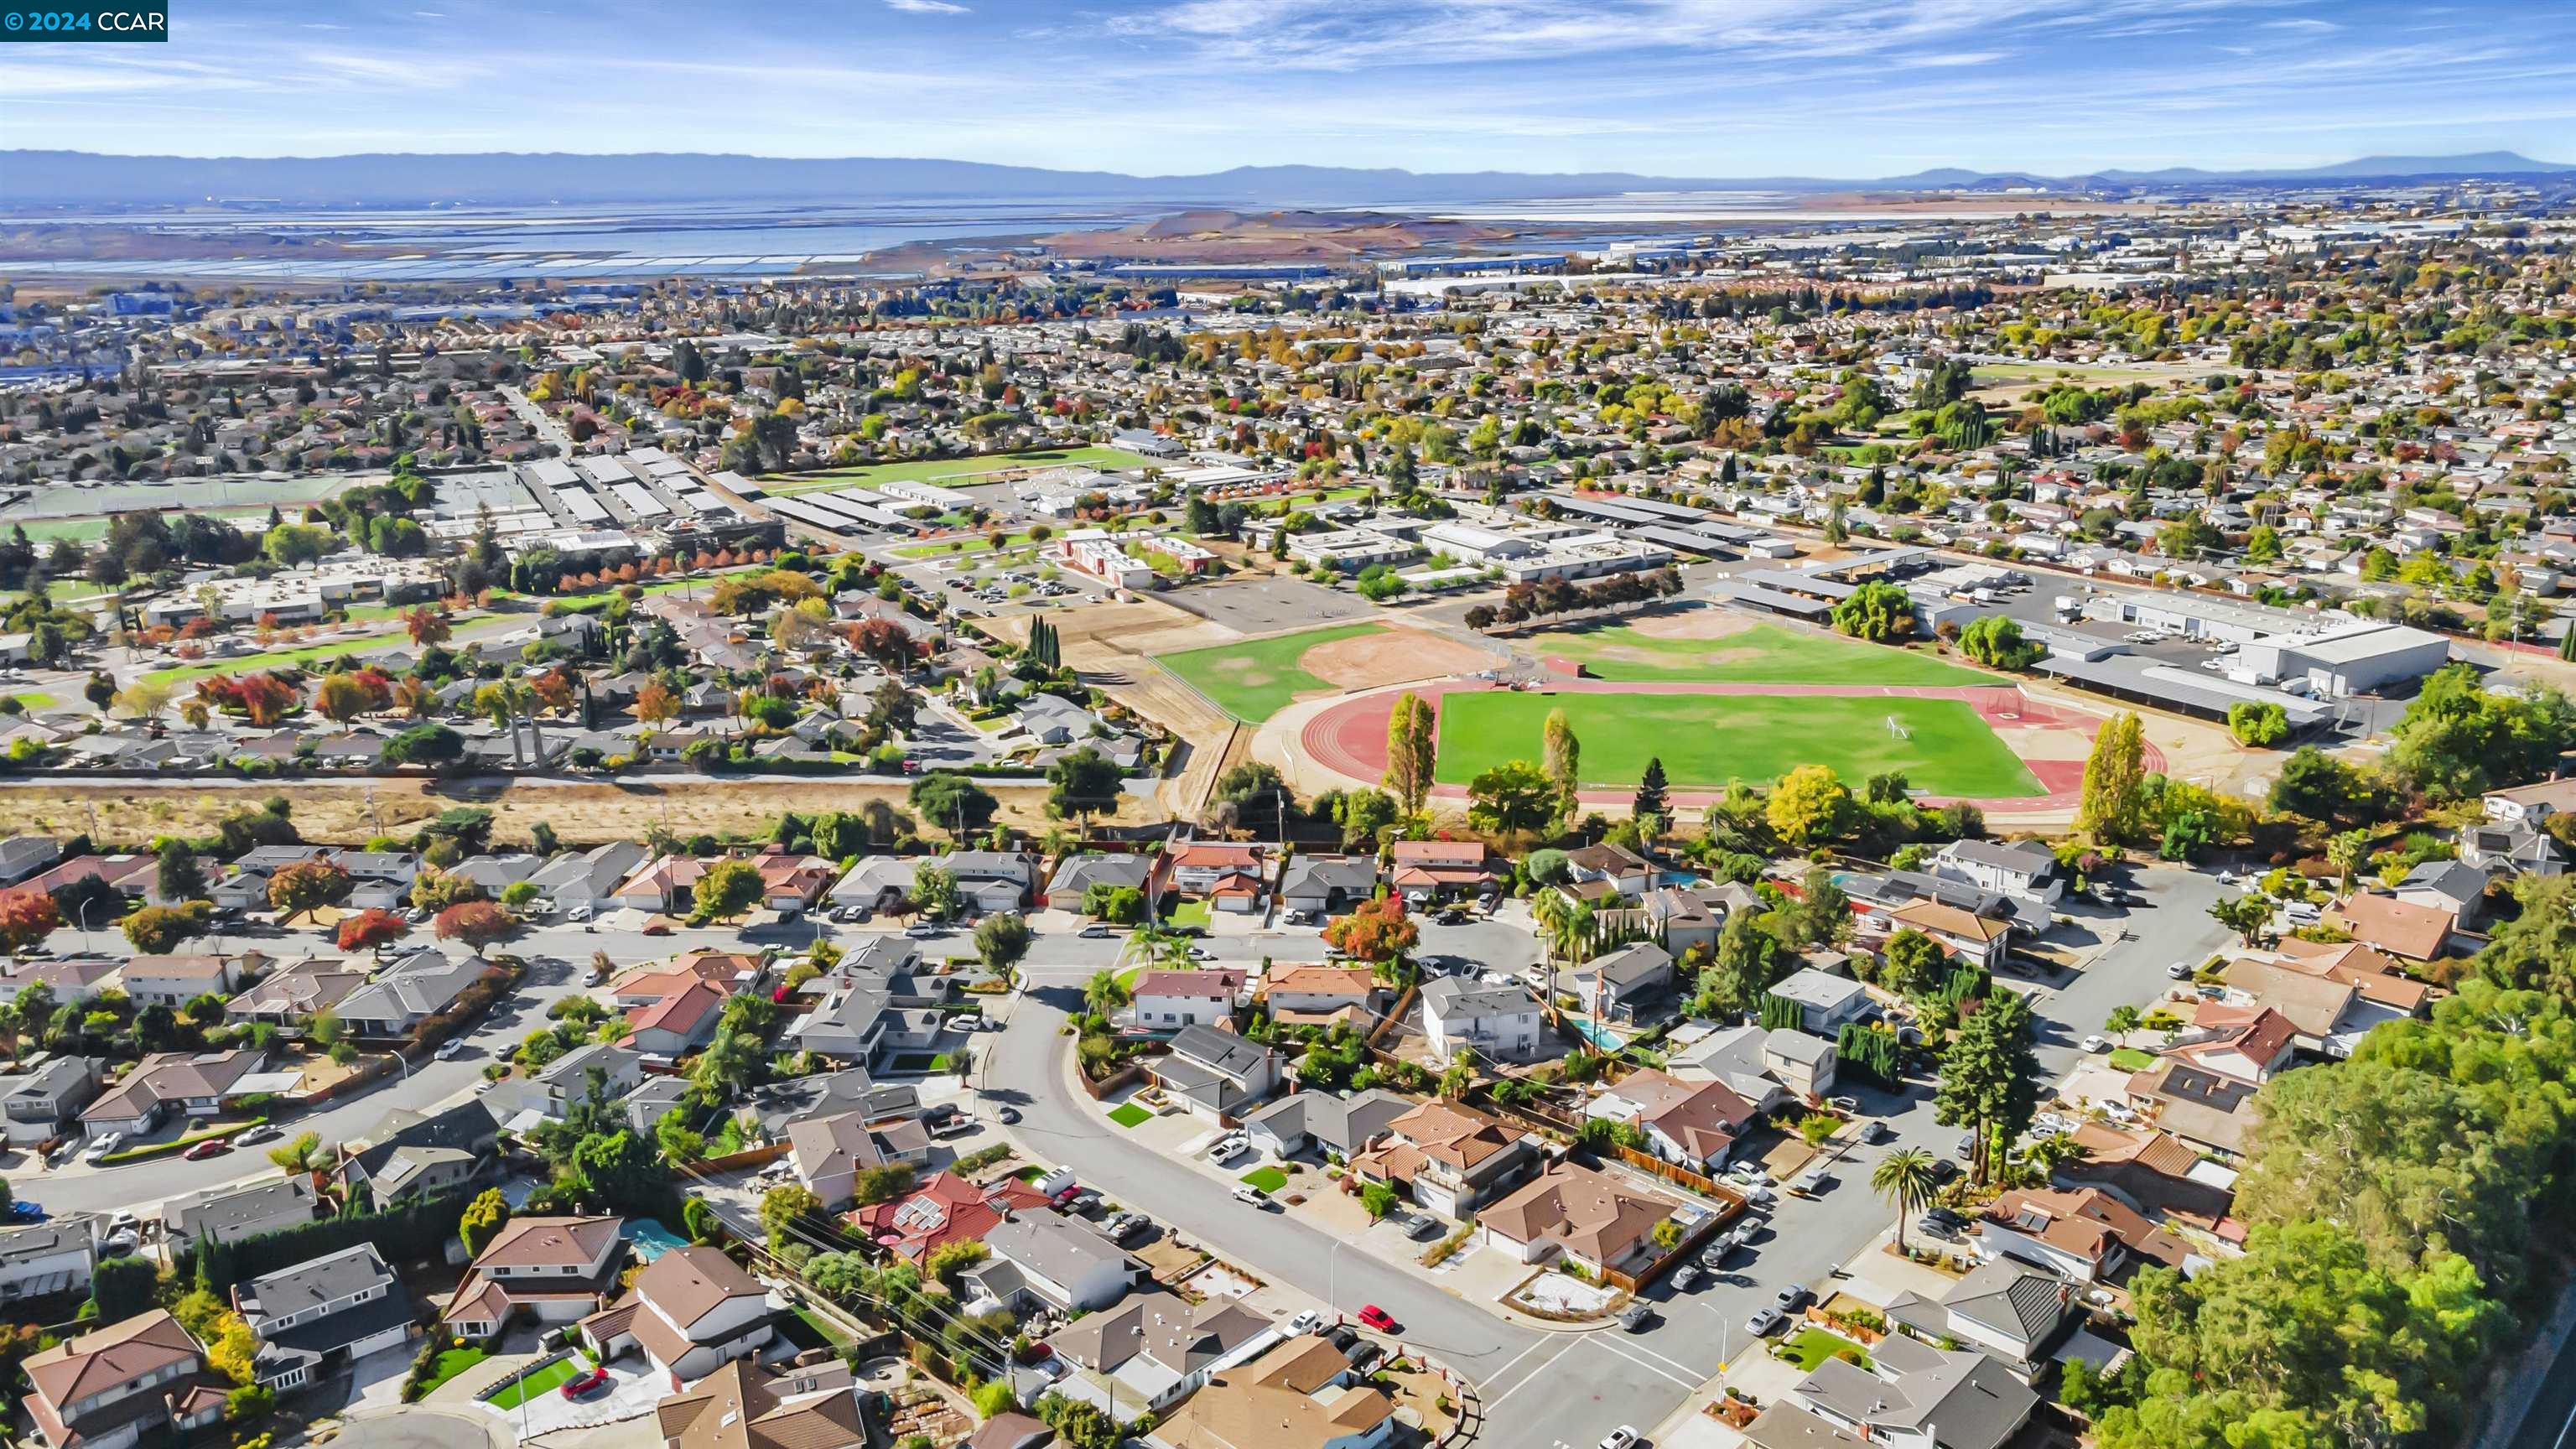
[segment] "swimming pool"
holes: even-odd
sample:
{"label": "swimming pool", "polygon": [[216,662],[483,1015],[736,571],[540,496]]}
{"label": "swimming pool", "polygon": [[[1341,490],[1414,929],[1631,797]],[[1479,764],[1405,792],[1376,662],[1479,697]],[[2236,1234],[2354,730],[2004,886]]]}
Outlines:
{"label": "swimming pool", "polygon": [[630,1219],[627,1225],[627,1235],[639,1262],[650,1263],[667,1252],[688,1246],[686,1240],[673,1233],[655,1219]]}
{"label": "swimming pool", "polygon": [[1621,1037],[1604,1027],[1585,1018],[1575,1017],[1570,1019],[1573,1029],[1595,1048],[1604,1051],[1617,1051],[1624,1045]]}

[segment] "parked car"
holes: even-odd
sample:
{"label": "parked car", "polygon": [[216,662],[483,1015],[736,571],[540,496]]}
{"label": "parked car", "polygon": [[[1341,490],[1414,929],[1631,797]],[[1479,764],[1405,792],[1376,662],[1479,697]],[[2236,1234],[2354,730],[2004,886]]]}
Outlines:
{"label": "parked car", "polygon": [[1831,1179],[1829,1170],[1824,1166],[1809,1168],[1790,1184],[1790,1190],[1803,1196],[1820,1196]]}
{"label": "parked car", "polygon": [[[254,1126],[236,1135],[233,1140],[238,1145],[251,1145],[275,1139],[283,1135],[281,1129],[274,1125],[263,1123]],[[131,1214],[119,1214],[119,1222],[130,1219]]]}
{"label": "parked car", "polygon": [[1406,1237],[1416,1240],[1424,1240],[1440,1236],[1442,1226],[1437,1219],[1425,1214],[1413,1214],[1402,1218],[1399,1223]]}
{"label": "parked car", "polygon": [[1615,1315],[1615,1320],[1624,1331],[1631,1333],[1643,1332],[1654,1316],[1653,1306],[1644,1299],[1633,1300]]}
{"label": "parked car", "polygon": [[1301,1311],[1290,1319],[1287,1326],[1287,1332],[1290,1337],[1300,1337],[1318,1332],[1323,1323],[1322,1313],[1310,1309]]}
{"label": "parked car", "polygon": [[1631,1426],[1621,1425],[1602,1440],[1598,1449],[1631,1449],[1638,1444],[1641,1438],[1640,1432]]}
{"label": "parked car", "polygon": [[1085,1190],[1078,1185],[1069,1184],[1051,1197],[1051,1205],[1060,1211],[1066,1210]]}
{"label": "parked car", "polygon": [[1805,1306],[1814,1300],[1814,1293],[1804,1285],[1793,1283],[1781,1289],[1775,1296],[1776,1303],[1783,1312],[1793,1312]]}
{"label": "parked car", "polygon": [[1728,1164],[1725,1170],[1725,1176],[1730,1179],[1751,1183],[1766,1180],[1766,1174],[1760,1166],[1748,1160],[1739,1160]]}
{"label": "parked car", "polygon": [[2191,963],[2178,961],[2168,965],[2164,973],[2172,980],[2189,980],[2196,972]]}
{"label": "parked car", "polygon": [[1828,1105],[1834,1109],[1847,1115],[1856,1115],[1860,1110],[1860,1105],[1856,1098],[1846,1095],[1841,1095],[1828,1098]]}
{"label": "parked car", "polygon": [[434,1054],[437,1060],[453,1060],[463,1055],[468,1049],[467,1043],[461,1039],[451,1039],[439,1045]]}
{"label": "parked car", "polygon": [[1858,1134],[1859,1140],[1866,1144],[1873,1144],[1886,1140],[1894,1135],[1885,1122],[1877,1119],[1871,1119],[1863,1123]]}
{"label": "parked car", "polygon": [[1241,1134],[1228,1133],[1211,1144],[1206,1153],[1210,1160],[1220,1165],[1227,1164],[1250,1149],[1248,1142]]}
{"label": "parked car", "polygon": [[46,1210],[39,1204],[22,1199],[17,1199],[10,1202],[5,1212],[5,1220],[14,1223],[36,1223],[45,1221],[48,1215]]}
{"label": "parked car", "polygon": [[1701,1270],[1694,1266],[1685,1263],[1674,1271],[1671,1280],[1675,1293],[1688,1292],[1696,1288],[1702,1280]]}
{"label": "parked car", "polygon": [[1020,1121],[1020,1115],[1015,1108],[1008,1105],[1004,1105],[997,1108],[994,1115],[997,1121],[1004,1125],[1014,1125]]}
{"label": "parked car", "polygon": [[1757,1338],[1767,1336],[1781,1328],[1786,1318],[1778,1309],[1766,1306],[1758,1309],[1748,1317],[1745,1326],[1747,1332]]}
{"label": "parked car", "polygon": [[1386,1311],[1374,1304],[1364,1304],[1356,1316],[1362,1324],[1378,1332],[1392,1334],[1398,1331],[1399,1325]]}
{"label": "parked car", "polygon": [[2090,1034],[2082,1039],[2081,1046],[2086,1053],[2099,1054],[2109,1051],[2111,1045],[2107,1038],[2100,1034]]}
{"label": "parked car", "polygon": [[1114,933],[1106,923],[1094,922],[1081,928],[1077,933],[1078,937],[1084,939],[1100,939],[1109,937]]}
{"label": "parked car", "polygon": [[562,1383],[559,1392],[565,1400],[577,1400],[607,1384],[610,1376],[603,1367],[594,1367]]}
{"label": "parked car", "polygon": [[228,1142],[218,1139],[210,1139],[198,1143],[186,1149],[182,1154],[183,1159],[192,1161],[202,1160],[229,1153],[232,1149]]}
{"label": "parked car", "polygon": [[1240,1185],[1233,1190],[1232,1195],[1236,1201],[1266,1211],[1270,1205],[1270,1200],[1267,1194],[1256,1188],[1249,1185]]}

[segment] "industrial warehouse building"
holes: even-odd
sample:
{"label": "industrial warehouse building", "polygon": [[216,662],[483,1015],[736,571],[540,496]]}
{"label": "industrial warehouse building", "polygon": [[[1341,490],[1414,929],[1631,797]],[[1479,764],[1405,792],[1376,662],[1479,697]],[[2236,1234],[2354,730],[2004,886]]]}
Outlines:
{"label": "industrial warehouse building", "polygon": [[2391,686],[2412,683],[2449,662],[2450,642],[2439,634],[2404,626],[2363,622],[2315,635],[2268,635],[2241,645],[2230,677],[2257,684],[2278,684],[2325,699],[2380,692]]}

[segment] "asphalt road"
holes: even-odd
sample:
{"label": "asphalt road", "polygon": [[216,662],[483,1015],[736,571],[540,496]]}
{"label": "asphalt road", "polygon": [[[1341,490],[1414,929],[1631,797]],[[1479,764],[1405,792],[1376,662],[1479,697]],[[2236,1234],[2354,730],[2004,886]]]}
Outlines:
{"label": "asphalt road", "polygon": [[2576,1440],[2576,1333],[2562,1338],[2544,1384],[2529,1406],[2515,1436],[2507,1442],[2507,1449],[2565,1449]]}
{"label": "asphalt road", "polygon": [[[1548,1333],[1511,1323],[1298,1221],[1235,1203],[1220,1183],[1111,1128],[1088,1099],[1066,1088],[1059,1065],[1072,1040],[1058,1032],[1090,973],[1120,961],[1126,942],[1046,931],[1031,952],[1026,989],[1002,1007],[1009,1028],[986,1038],[975,1084],[987,1107],[1009,1102],[1023,1114],[1014,1133],[1043,1158],[1072,1166],[1081,1179],[1272,1279],[1346,1312],[1373,1301],[1394,1314],[1413,1342],[1479,1382],[1494,1443],[1588,1449],[1619,1423],[1651,1430],[1732,1357],[1753,1351],[1742,1323],[1791,1282],[1826,1291],[1831,1273],[1888,1226],[1888,1208],[1867,1189],[1868,1169],[1880,1154],[1914,1145],[1945,1153],[1956,1132],[1934,1123],[1928,1082],[1899,1093],[1855,1093],[1894,1130],[1890,1142],[1847,1150],[1818,1200],[1785,1199],[1724,1276],[1688,1295],[1655,1288],[1659,1314],[1645,1333]],[[2161,865],[2139,873],[2144,909],[2079,918],[2076,940],[2095,929],[2106,948],[2088,969],[2016,984],[2036,991],[2043,1024],[2038,1058],[2050,1080],[2065,1072],[2113,1005],[2149,1003],[2166,988],[2165,963],[2200,956],[2226,939],[2205,908],[2224,891],[2206,876]],[[509,948],[534,962],[527,987],[473,1035],[459,1060],[425,1063],[356,1097],[285,1125],[338,1141],[363,1133],[396,1107],[424,1110],[466,1099],[486,1066],[542,1021],[548,1004],[576,990],[593,952],[604,950],[620,968],[696,946],[737,946],[747,938],[730,931],[683,931],[655,937],[557,924],[529,932]],[[147,1210],[175,1195],[262,1178],[275,1170],[249,1150],[212,1159],[10,1174],[17,1191],[57,1212]],[[1421,951],[1511,972],[1536,958],[1527,929],[1503,920],[1426,927]],[[1199,943],[1212,960],[1254,967],[1262,960],[1322,960],[1323,944],[1311,930],[1249,936],[1215,935]],[[802,947],[816,927],[803,921],[746,934],[751,943]],[[209,943],[280,949],[275,936]]]}

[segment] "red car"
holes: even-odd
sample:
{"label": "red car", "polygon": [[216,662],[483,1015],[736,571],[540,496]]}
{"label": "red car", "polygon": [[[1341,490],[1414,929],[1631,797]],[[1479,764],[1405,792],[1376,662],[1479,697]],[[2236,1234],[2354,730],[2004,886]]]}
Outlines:
{"label": "red car", "polygon": [[1398,1328],[1396,1321],[1381,1308],[1373,1304],[1363,1305],[1358,1314],[1359,1321],[1370,1329],[1384,1333],[1394,1334]]}
{"label": "red car", "polygon": [[219,1139],[211,1139],[199,1143],[186,1149],[182,1155],[185,1160],[201,1160],[225,1154],[232,1149],[229,1143]]}
{"label": "red car", "polygon": [[610,1377],[604,1368],[596,1367],[578,1375],[559,1386],[561,1395],[568,1400],[578,1399],[607,1383]]}
{"label": "red car", "polygon": [[1081,1195],[1084,1190],[1078,1185],[1069,1185],[1052,1196],[1051,1205],[1059,1210],[1065,1209]]}

